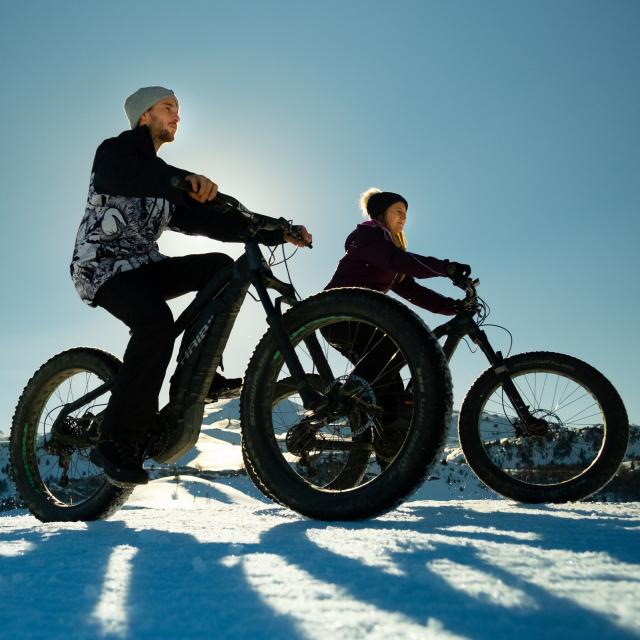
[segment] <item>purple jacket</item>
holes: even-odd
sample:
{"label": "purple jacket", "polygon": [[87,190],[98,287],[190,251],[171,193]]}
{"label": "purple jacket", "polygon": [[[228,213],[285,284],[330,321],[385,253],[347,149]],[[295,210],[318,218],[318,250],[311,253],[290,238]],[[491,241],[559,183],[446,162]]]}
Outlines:
{"label": "purple jacket", "polygon": [[429,289],[417,283],[413,278],[427,278],[446,275],[448,260],[441,260],[405,251],[395,245],[388,230],[377,221],[369,220],[358,225],[345,241],[345,254],[339,262],[336,271],[325,289],[350,286],[364,287],[386,293],[390,290],[414,304],[429,311],[446,315],[455,315],[454,300]]}

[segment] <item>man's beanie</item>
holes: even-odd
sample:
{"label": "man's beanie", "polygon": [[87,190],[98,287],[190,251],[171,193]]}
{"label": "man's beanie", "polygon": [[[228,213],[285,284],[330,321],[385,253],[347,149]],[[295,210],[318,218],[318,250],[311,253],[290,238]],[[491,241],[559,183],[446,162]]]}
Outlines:
{"label": "man's beanie", "polygon": [[389,207],[398,202],[403,202],[405,206],[408,210],[408,203],[404,197],[396,193],[382,191],[371,194],[366,203],[366,209],[369,216],[373,219],[380,219]]}
{"label": "man's beanie", "polygon": [[124,109],[132,129],[135,129],[141,116],[157,102],[167,97],[171,97],[177,100],[176,96],[172,90],[159,86],[153,86],[149,87],[142,87],[126,98],[124,105]]}

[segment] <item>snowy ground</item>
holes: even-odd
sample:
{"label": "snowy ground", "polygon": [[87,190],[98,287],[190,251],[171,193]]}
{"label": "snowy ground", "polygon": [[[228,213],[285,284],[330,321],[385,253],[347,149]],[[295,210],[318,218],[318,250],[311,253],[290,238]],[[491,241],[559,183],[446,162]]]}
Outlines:
{"label": "snowy ground", "polygon": [[[110,520],[96,523],[42,524],[23,510],[5,511],[0,518],[0,601],[3,605],[0,637],[35,638],[487,638],[640,638],[640,502],[589,502],[552,506],[526,506],[500,499],[486,490],[459,464],[442,465],[437,479],[431,481],[399,509],[375,520],[345,524],[308,521],[264,499],[245,476],[233,471],[240,466],[239,433],[233,402],[212,408],[197,448],[180,462],[178,476],[160,478],[137,490],[124,508]],[[452,442],[447,454],[452,462],[458,458]],[[206,477],[198,477],[198,467],[216,472]]]}

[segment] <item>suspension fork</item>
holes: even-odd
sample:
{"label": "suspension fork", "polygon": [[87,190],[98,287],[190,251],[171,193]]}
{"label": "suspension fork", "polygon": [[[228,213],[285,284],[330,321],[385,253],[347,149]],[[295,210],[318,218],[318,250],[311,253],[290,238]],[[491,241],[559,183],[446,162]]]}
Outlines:
{"label": "suspension fork", "polygon": [[325,355],[319,342],[315,332],[304,338],[304,342],[308,350],[313,362],[317,368],[320,377],[325,388],[328,388],[335,378]]}
{"label": "suspension fork", "polygon": [[510,371],[506,365],[501,351],[495,351],[489,342],[486,333],[475,325],[469,332],[469,336],[473,341],[483,352],[492,366],[494,372],[502,384],[505,393],[523,426],[526,433],[536,433],[537,420],[532,416],[528,405],[526,405],[520,393],[517,389],[511,377]]}
{"label": "suspension fork", "polygon": [[458,345],[463,337],[468,335],[475,344],[482,350],[498,378],[501,382],[506,395],[527,432],[534,432],[536,420],[531,414],[528,407],[523,400],[512,379],[501,352],[493,349],[485,332],[481,330],[470,315],[459,315],[443,325],[435,328],[433,332],[436,338],[447,337],[442,348],[449,362]]}
{"label": "suspension fork", "polygon": [[[325,389],[328,388],[335,378],[332,371],[329,363],[322,348],[315,332],[312,332],[303,339],[313,363],[317,370]],[[275,300],[274,306],[277,314],[281,316],[281,308],[280,304],[284,298],[280,297]],[[296,303],[295,299],[291,299],[287,302],[293,307]]]}

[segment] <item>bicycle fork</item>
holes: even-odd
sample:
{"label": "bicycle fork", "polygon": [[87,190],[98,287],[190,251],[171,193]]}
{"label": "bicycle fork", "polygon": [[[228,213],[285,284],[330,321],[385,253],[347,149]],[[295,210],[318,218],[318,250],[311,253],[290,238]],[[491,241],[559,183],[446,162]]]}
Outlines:
{"label": "bicycle fork", "polygon": [[528,435],[543,435],[547,429],[547,423],[531,414],[530,408],[524,401],[514,383],[501,351],[495,351],[491,345],[485,332],[479,328],[470,316],[466,317],[462,316],[456,318],[434,330],[434,335],[438,338],[447,336],[443,349],[448,361],[450,361],[461,339],[466,335],[482,350],[496,375],[502,384],[504,392],[511,404],[520,422],[519,427]]}

